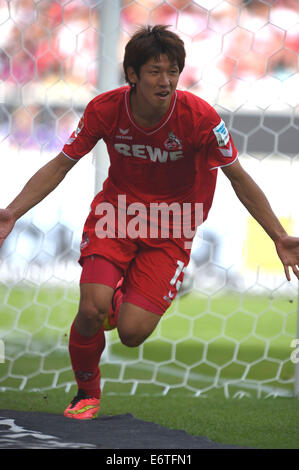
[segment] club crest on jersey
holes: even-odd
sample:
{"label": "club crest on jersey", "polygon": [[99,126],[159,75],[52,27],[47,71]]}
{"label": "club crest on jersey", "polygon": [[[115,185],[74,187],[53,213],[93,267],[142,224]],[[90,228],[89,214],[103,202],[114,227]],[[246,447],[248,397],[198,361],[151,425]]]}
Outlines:
{"label": "club crest on jersey", "polygon": [[223,120],[221,120],[219,124],[214,128],[213,127],[213,131],[216,137],[219,147],[226,146],[229,140],[229,133]]}
{"label": "club crest on jersey", "polygon": [[167,150],[175,150],[182,149],[182,145],[180,140],[177,138],[173,132],[169,132],[168,138],[164,143],[164,145]]}

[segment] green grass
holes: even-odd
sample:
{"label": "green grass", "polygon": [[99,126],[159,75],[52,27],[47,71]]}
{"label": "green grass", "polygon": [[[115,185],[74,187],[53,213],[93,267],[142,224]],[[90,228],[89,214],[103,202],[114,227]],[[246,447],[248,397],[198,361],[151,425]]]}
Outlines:
{"label": "green grass", "polygon": [[[109,341],[109,361],[103,362],[102,369],[106,390],[129,394],[136,380],[140,382],[136,390],[145,393],[161,392],[166,387],[185,388],[195,391],[211,389],[217,375],[217,387],[227,381],[244,382],[245,378],[250,383],[258,381],[269,387],[276,387],[290,391],[294,374],[294,366],[290,359],[290,342],[296,335],[296,304],[291,298],[241,295],[235,293],[227,293],[217,297],[201,297],[191,294],[177,299],[173,304],[149,339],[140,348],[128,348],[120,344],[116,330],[107,334]],[[58,387],[73,380],[67,350],[69,327],[76,313],[79,291],[66,288],[37,288],[19,286],[10,290],[2,286],[0,293],[2,304],[0,308],[0,337],[5,341],[5,354],[8,360],[0,366],[0,386],[4,387],[29,389],[50,387],[54,382]],[[119,383],[120,373],[126,383]],[[123,372],[124,361],[127,366]]]}
{"label": "green grass", "polygon": [[[103,392],[101,403],[101,414],[131,413],[136,417],[177,429],[183,429],[194,435],[204,435],[217,442],[257,448],[299,448],[298,421],[298,400],[290,397],[264,398],[274,395],[291,395],[293,387],[294,366],[290,360],[290,341],[296,337],[297,305],[294,299],[281,296],[258,296],[233,293],[225,293],[215,297],[188,295],[176,300],[149,339],[140,348],[127,348],[121,344],[115,331],[108,333],[109,357],[101,365]],[[67,288],[35,288],[29,285],[12,288],[0,287],[0,339],[4,339],[6,362],[0,365],[0,408],[61,413],[75,393],[74,384],[69,392],[65,392],[74,382],[67,350],[69,328],[77,309],[78,291]],[[202,390],[202,397],[193,395]]]}

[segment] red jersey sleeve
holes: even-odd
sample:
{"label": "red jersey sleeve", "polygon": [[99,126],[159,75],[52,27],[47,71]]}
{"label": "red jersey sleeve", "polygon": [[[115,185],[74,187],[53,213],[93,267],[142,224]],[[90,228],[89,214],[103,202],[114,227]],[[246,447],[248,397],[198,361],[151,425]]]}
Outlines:
{"label": "red jersey sleeve", "polygon": [[88,103],[83,115],[80,120],[77,127],[63,147],[62,152],[68,157],[74,160],[78,160],[85,155],[91,151],[98,141],[100,139],[103,137],[99,122],[96,116],[94,109],[94,104],[93,100]]}
{"label": "red jersey sleeve", "polygon": [[214,108],[205,101],[198,97],[185,93],[191,106],[193,117],[193,132],[192,137],[195,148],[198,153],[198,163],[201,169],[213,170],[219,167],[229,165],[235,161],[238,157],[238,152],[231,136],[227,128],[225,123]]}
{"label": "red jersey sleeve", "polygon": [[229,165],[235,161],[238,157],[238,152],[231,136],[223,120],[218,117],[218,124],[211,129],[208,135],[206,144],[207,160],[207,165],[209,170],[212,170],[221,167]]}

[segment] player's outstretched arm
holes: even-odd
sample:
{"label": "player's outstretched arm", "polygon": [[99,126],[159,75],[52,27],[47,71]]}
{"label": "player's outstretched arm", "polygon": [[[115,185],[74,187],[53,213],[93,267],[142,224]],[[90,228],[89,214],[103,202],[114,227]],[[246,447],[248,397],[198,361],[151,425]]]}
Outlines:
{"label": "player's outstretched arm", "polygon": [[55,189],[64,178],[68,171],[73,167],[76,162],[69,159],[62,153],[61,153],[37,171],[26,184],[22,190],[6,209],[0,209],[0,248],[5,239],[14,227],[16,221],[29,210],[36,205]]}
{"label": "player's outstretched arm", "polygon": [[9,234],[13,228],[15,223],[15,220],[9,210],[5,209],[0,209],[0,247],[1,247],[4,241]]}
{"label": "player's outstretched arm", "polygon": [[281,261],[284,267],[285,274],[288,281],[290,281],[290,277],[289,268],[291,268],[299,280],[299,237],[293,237],[288,235],[280,223],[273,211],[264,193],[251,177],[242,167],[238,160],[231,165],[222,168],[224,174],[228,177],[237,196],[250,213],[264,229],[271,238],[275,244],[276,250]]}

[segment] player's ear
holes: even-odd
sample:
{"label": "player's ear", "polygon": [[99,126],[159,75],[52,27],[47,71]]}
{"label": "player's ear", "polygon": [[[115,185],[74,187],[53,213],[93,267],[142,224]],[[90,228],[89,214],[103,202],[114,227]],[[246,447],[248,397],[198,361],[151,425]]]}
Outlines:
{"label": "player's ear", "polygon": [[136,86],[137,80],[138,82],[138,77],[133,67],[131,66],[129,66],[126,71],[127,72],[127,76],[130,84]]}

